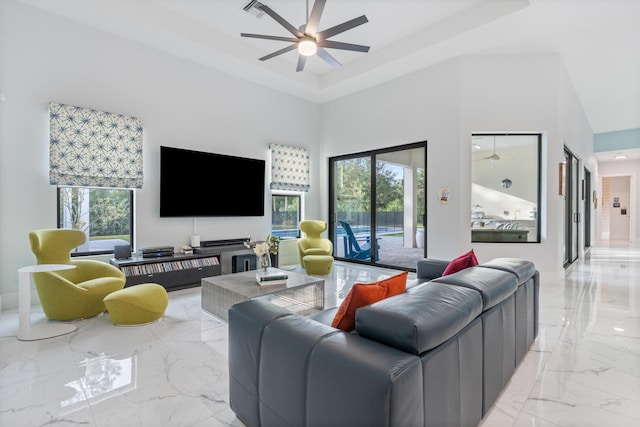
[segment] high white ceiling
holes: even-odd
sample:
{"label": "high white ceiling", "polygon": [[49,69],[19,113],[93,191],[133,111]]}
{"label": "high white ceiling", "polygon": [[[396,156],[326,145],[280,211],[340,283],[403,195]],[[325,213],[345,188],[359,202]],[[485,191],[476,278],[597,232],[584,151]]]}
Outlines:
{"label": "high white ceiling", "polygon": [[[334,70],[317,57],[310,57],[303,72],[296,72],[297,53],[293,51],[266,61],[258,61],[259,57],[285,47],[287,42],[241,38],[240,32],[285,36],[291,35],[266,14],[259,18],[241,9],[249,0],[18,0],[24,3],[158,49],[318,103],[322,103],[458,56],[469,54],[526,53],[558,53],[563,61],[595,133],[636,128],[640,128],[640,0],[328,0],[318,28],[322,30],[364,14],[370,22],[331,38],[333,40],[372,46],[369,53],[329,50],[344,66]],[[286,20],[297,27],[306,22],[307,0],[262,0]]]}

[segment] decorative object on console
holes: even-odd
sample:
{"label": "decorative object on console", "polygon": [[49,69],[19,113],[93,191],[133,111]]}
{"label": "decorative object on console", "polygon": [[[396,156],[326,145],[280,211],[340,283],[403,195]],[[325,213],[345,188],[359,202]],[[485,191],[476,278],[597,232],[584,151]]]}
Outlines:
{"label": "decorative object on console", "polygon": [[174,256],[174,247],[170,246],[158,246],[156,247],[140,248],[139,252],[143,258],[152,258],[159,257]]}
{"label": "decorative object on console", "polygon": [[119,114],[99,111],[91,109],[50,102],[49,106],[50,144],[50,166],[49,179],[51,184],[100,187],[138,189],[143,186],[143,127],[140,119]]}
{"label": "decorative object on console", "polygon": [[456,258],[450,262],[444,271],[442,276],[446,276],[457,272],[469,267],[476,266],[478,265],[478,261],[473,249],[468,252]]}
{"label": "decorative object on console", "polygon": [[114,255],[115,259],[129,259],[131,256],[131,247],[128,243],[127,245],[115,245],[114,248]]}
{"label": "decorative object on console", "polygon": [[406,271],[390,277],[376,282],[366,283],[355,283],[347,295],[345,299],[337,311],[331,326],[349,332],[355,328],[355,318],[356,310],[359,308],[401,293],[405,291],[408,274]]}

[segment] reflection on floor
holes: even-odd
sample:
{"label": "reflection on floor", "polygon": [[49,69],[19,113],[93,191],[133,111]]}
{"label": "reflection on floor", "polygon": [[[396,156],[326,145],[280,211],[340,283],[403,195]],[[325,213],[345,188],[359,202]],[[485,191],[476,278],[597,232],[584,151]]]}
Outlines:
{"label": "reflection on floor", "polygon": [[[4,310],[0,318],[1,330],[10,330],[0,340],[0,426],[76,425],[97,426],[242,426],[228,406],[227,350],[227,326],[219,320],[202,312],[200,308],[200,288],[170,292],[169,306],[164,320],[147,326],[125,328],[113,326],[106,315],[74,323],[79,330],[64,336],[40,341],[24,342],[16,340],[17,318],[16,310]],[[541,273],[541,305],[539,337],[494,407],[481,426],[634,426],[640,423],[640,249],[594,248],[562,275]],[[396,273],[337,262],[332,275],[326,276],[327,304],[339,304],[353,282],[374,280]]]}

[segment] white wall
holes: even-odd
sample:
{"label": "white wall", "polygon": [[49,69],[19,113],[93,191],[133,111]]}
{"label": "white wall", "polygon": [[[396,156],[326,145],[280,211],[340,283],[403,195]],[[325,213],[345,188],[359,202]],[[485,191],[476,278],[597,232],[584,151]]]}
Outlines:
{"label": "white wall", "polygon": [[[17,268],[36,262],[28,244],[27,234],[31,229],[56,227],[56,188],[48,184],[48,101],[54,101],[134,116],[144,121],[144,187],[136,193],[136,241],[138,247],[157,245],[181,246],[189,241],[193,226],[192,218],[159,218],[159,146],[164,145],[268,160],[269,142],[308,147],[313,161],[311,171],[312,188],[305,200],[306,214],[311,217],[320,217],[325,211],[319,210],[320,188],[327,185],[319,179],[319,168],[324,168],[318,147],[318,106],[163,53],[14,2],[0,2],[0,91],[6,93],[7,102],[0,102],[0,276],[0,289],[5,306],[12,306],[17,290]],[[257,218],[198,218],[195,228],[203,240],[237,238],[251,234],[257,238],[269,233],[271,217],[267,215]],[[202,197],[215,197],[215,185],[237,185],[241,196],[241,171],[231,171],[228,182],[212,183],[211,192]],[[189,184],[189,171],[175,171],[175,178]],[[265,189],[266,212],[270,212],[269,203],[270,190]]]}
{"label": "white wall", "polygon": [[[458,224],[461,219],[458,207],[460,202],[458,169],[460,152],[458,137],[459,127],[459,81],[457,60],[432,67],[324,105],[322,109],[321,127],[323,131],[321,144],[325,158],[333,156],[399,145],[427,140],[427,195],[429,222],[427,238],[427,245],[432,255],[446,257],[458,253],[460,247],[456,238],[443,239],[434,232],[434,227],[444,227],[443,233],[450,230],[455,236]],[[451,205],[440,205],[435,201],[440,187],[453,188]],[[328,198],[323,198],[322,210],[328,210]],[[465,210],[464,219],[469,216]]]}
{"label": "white wall", "polygon": [[[575,95],[557,55],[535,55],[468,56],[435,66],[327,104],[322,108],[323,152],[326,157],[424,140],[428,140],[427,191],[428,216],[427,235],[427,249],[429,257],[449,259],[473,247],[481,261],[497,257],[515,256],[533,260],[540,270],[556,272],[562,269],[561,243],[557,237],[562,226],[561,199],[557,194],[557,166],[563,157],[563,140],[583,137],[592,133]],[[471,134],[475,132],[534,132],[543,134],[542,227],[543,238],[540,244],[471,244],[469,225],[471,190]],[[451,187],[451,202],[445,205],[436,203],[437,191],[443,187]],[[565,128],[558,123],[564,117],[569,117],[574,126]]]}

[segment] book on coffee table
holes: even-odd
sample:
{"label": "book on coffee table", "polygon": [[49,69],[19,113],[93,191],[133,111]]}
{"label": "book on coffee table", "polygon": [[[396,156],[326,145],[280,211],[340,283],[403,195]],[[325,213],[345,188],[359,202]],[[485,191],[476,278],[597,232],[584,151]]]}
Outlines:
{"label": "book on coffee table", "polygon": [[258,281],[258,285],[261,286],[271,286],[276,285],[287,284],[287,279],[284,279],[280,280],[276,280],[262,281]]}
{"label": "book on coffee table", "polygon": [[256,273],[256,279],[259,285],[271,285],[287,283],[288,278],[287,274],[281,271],[275,270],[269,270],[265,273],[260,272]]}

